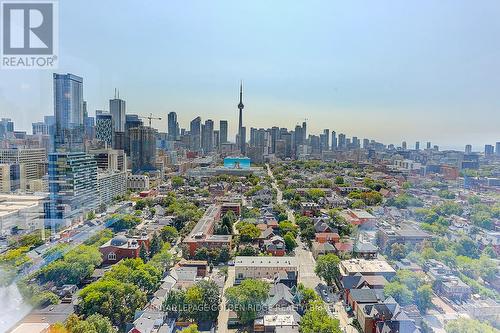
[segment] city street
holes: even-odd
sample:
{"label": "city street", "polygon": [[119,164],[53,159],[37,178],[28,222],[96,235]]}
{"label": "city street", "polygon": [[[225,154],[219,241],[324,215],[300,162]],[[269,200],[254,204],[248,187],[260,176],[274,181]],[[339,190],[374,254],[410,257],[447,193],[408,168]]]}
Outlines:
{"label": "city street", "polygon": [[229,310],[225,310],[226,304],[226,300],[224,296],[226,289],[232,286],[234,282],[235,278],[235,266],[228,266],[228,276],[223,289],[218,320],[217,333],[228,333],[237,331],[235,330],[230,330],[227,328],[227,324],[229,316]]}

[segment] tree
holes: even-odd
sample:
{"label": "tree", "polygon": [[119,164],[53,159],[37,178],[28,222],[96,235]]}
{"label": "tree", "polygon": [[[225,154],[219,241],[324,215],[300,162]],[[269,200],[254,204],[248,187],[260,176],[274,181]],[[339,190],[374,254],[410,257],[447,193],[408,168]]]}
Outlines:
{"label": "tree", "polygon": [[107,318],[99,314],[95,314],[91,315],[84,320],[82,320],[73,313],[66,321],[66,329],[71,333],[113,333],[117,331],[112,327],[111,321]]}
{"label": "tree", "polygon": [[460,238],[458,242],[455,245],[454,251],[455,249],[455,251],[458,256],[466,256],[470,258],[479,258],[480,252],[480,251],[475,242],[473,241],[468,237],[464,236],[465,237]]}
{"label": "tree", "polygon": [[457,320],[448,321],[445,326],[446,333],[498,333],[498,330],[486,322],[482,322],[477,320],[462,318],[455,319]]}
{"label": "tree", "polygon": [[142,210],[140,211],[144,210],[145,207],[146,209],[146,202],[143,200],[141,199],[137,201],[134,207],[135,210]]}
{"label": "tree", "polygon": [[335,179],[335,184],[340,185],[344,184],[344,178],[341,176],[337,176]]}
{"label": "tree", "polygon": [[415,302],[421,313],[424,313],[431,307],[432,303],[432,294],[433,294],[431,285],[429,284],[425,284],[418,288],[415,297]]}
{"label": "tree", "polygon": [[172,185],[174,188],[178,188],[184,185],[184,178],[183,178],[179,176],[173,176],[171,180]]}
{"label": "tree", "polygon": [[156,232],[155,232],[152,237],[150,244],[150,255],[151,257],[155,255],[156,253],[160,252],[163,246],[162,241],[158,236]]}
{"label": "tree", "polygon": [[[240,239],[244,242],[250,242],[259,237],[261,233],[260,231],[254,224],[250,223],[238,223],[237,225],[239,228]],[[239,225],[242,224],[241,226]]]}
{"label": "tree", "polygon": [[401,306],[405,306],[413,303],[413,294],[408,287],[400,282],[392,282],[385,285],[384,289],[384,293],[386,297],[392,296]]}
{"label": "tree", "polygon": [[62,259],[53,262],[41,269],[37,275],[40,282],[44,283],[50,281],[54,281],[57,285],[70,284],[78,284],[91,275],[95,267],[101,264],[102,260],[100,253],[96,247],[84,245],[79,245],[72,250],[66,253]]}
{"label": "tree", "polygon": [[139,252],[139,256],[143,261],[145,263],[147,262],[149,258],[148,259],[148,254],[145,246],[144,243],[141,243],[140,251]]}
{"label": "tree", "polygon": [[228,288],[225,293],[227,301],[227,305],[236,312],[238,318],[242,324],[250,324],[256,317],[268,295],[269,289],[269,284],[261,280],[245,279],[240,285]]}
{"label": "tree", "polygon": [[309,189],[307,192],[307,197],[311,200],[315,201],[316,202],[321,198],[325,197],[325,192],[323,191],[324,190],[312,188],[314,189]]}
{"label": "tree", "polygon": [[228,262],[231,257],[230,252],[228,248],[229,247],[223,246],[221,249],[217,259],[217,261],[221,263],[225,263]]}
{"label": "tree", "polygon": [[173,243],[179,236],[179,234],[176,228],[172,226],[166,226],[161,229],[160,234],[163,241],[166,242]]}
{"label": "tree", "polygon": [[284,240],[287,251],[292,251],[296,248],[297,244],[295,240],[295,237],[292,232],[285,233]]}
{"label": "tree", "polygon": [[244,248],[239,251],[238,255],[241,256],[255,256],[257,255],[257,251],[251,246],[245,246]]}
{"label": "tree", "polygon": [[197,325],[195,324],[193,324],[189,326],[181,331],[181,332],[188,333],[199,333],[200,331],[199,332]]}
{"label": "tree", "polygon": [[328,285],[332,285],[335,280],[339,277],[340,273],[338,265],[339,265],[340,261],[339,257],[333,254],[323,255],[319,256],[316,262],[315,273],[320,277],[324,279]]}
{"label": "tree", "polygon": [[298,288],[301,298],[301,305],[306,309],[315,301],[321,301],[321,299],[314,289],[310,288],[306,288],[301,282],[298,286]]}
{"label": "tree", "polygon": [[338,319],[335,319],[329,316],[321,301],[314,301],[306,312],[302,318],[300,322],[300,333],[339,333],[341,332]]}
{"label": "tree", "polygon": [[405,257],[406,255],[406,248],[404,244],[400,243],[393,243],[390,248],[390,252],[391,258],[393,258],[397,260],[399,260]]}
{"label": "tree", "polygon": [[354,201],[351,206],[351,208],[356,209],[361,209],[366,207],[366,205],[364,201],[359,199],[355,201]]}
{"label": "tree", "polygon": [[87,220],[92,220],[96,218],[96,215],[94,211],[92,211],[88,213],[87,216]]}
{"label": "tree", "polygon": [[102,279],[89,285],[82,290],[79,295],[80,300],[79,307],[80,313],[86,316],[94,314],[100,314],[110,319],[113,324],[118,326],[122,326],[127,322],[132,321],[136,310],[144,307],[146,303],[146,294],[139,289],[138,287],[131,283],[124,283],[114,279]]}
{"label": "tree", "polygon": [[284,235],[290,232],[291,233],[296,237],[298,230],[297,226],[292,223],[293,222],[287,221],[283,221],[279,223],[279,229],[281,234]]}
{"label": "tree", "polygon": [[163,309],[169,313],[178,315],[182,319],[201,321],[215,321],[218,317],[220,298],[219,289],[215,282],[210,280],[209,281],[203,280],[184,290],[173,290],[168,296],[163,305]]}

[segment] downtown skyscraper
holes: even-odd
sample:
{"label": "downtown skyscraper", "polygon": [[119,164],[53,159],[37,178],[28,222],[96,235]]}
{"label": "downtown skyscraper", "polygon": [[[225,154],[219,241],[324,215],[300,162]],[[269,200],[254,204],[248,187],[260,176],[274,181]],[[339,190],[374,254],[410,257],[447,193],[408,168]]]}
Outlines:
{"label": "downtown skyscraper", "polygon": [[119,93],[117,96],[115,91],[115,97],[109,101],[109,107],[111,116],[112,114],[114,131],[117,132],[125,132],[126,110],[126,102],[119,98]]}
{"label": "downtown skyscraper", "polygon": [[176,141],[179,137],[179,125],[177,120],[177,116],[176,112],[172,112],[168,113],[168,140],[171,141]]}
{"label": "downtown skyscraper", "polygon": [[53,73],[53,80],[54,100],[55,134],[53,146],[53,151],[83,151],[84,124],[83,95],[83,78],[72,74],[59,74]]}

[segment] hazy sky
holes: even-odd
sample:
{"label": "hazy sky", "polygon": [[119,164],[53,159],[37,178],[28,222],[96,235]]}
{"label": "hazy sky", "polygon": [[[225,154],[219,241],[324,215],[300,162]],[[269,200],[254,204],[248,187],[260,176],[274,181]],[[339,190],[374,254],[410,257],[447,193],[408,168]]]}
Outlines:
{"label": "hazy sky", "polygon": [[[307,118],[310,132],[318,132],[325,128],[364,138],[370,138],[389,143],[399,143],[405,139],[412,147],[415,140],[431,141],[444,147],[460,147],[471,142],[477,150],[500,139],[500,2],[455,0],[375,1],[196,1],[60,0],[60,63],[58,72],[70,72],[84,77],[84,95],[93,116],[95,109],[106,109],[116,86],[127,103],[127,113],[152,113],[164,119],[154,125],[165,132],[167,112],[176,111],[182,127],[188,127],[189,121],[197,115],[215,120],[229,119],[231,134],[236,132],[239,79],[244,79],[244,124],[248,127],[291,127]],[[0,116],[13,118],[17,129],[31,131],[31,123],[52,112],[52,71],[0,71]]]}

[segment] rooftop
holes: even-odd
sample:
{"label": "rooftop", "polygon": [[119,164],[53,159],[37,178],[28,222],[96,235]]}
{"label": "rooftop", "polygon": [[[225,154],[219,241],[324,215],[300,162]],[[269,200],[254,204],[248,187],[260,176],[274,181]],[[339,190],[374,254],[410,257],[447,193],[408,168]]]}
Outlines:
{"label": "rooftop", "polygon": [[295,257],[271,257],[265,256],[267,257],[259,256],[239,256],[235,258],[235,266],[238,267],[244,266],[261,267],[282,267],[297,268],[297,262]]}
{"label": "rooftop", "polygon": [[376,272],[385,273],[395,273],[395,271],[386,261],[382,260],[375,259],[371,260],[359,259],[352,259],[348,260],[341,261],[340,268],[342,272],[346,275],[352,274],[357,272],[364,273],[378,273]]}

